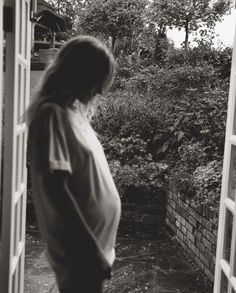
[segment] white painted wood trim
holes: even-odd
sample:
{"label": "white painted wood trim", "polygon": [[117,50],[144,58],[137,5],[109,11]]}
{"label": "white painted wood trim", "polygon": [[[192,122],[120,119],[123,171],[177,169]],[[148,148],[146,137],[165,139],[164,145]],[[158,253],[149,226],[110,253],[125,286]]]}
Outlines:
{"label": "white painted wood trim", "polygon": [[[225,140],[225,146],[223,167],[223,171],[221,193],[220,207],[219,222],[217,244],[216,263],[215,270],[214,289],[214,293],[220,293],[221,287],[221,270],[225,273],[230,285],[228,291],[231,286],[231,276],[232,274],[230,268],[233,264],[235,260],[231,259],[233,252],[231,251],[230,266],[223,258],[223,251],[226,241],[225,237],[226,209],[228,209],[235,216],[235,204],[228,197],[229,174],[230,170],[231,152],[232,146],[236,145],[236,138],[233,132],[234,131],[235,115],[235,103],[236,81],[236,33],[234,37],[231,71],[228,105],[227,122]],[[233,237],[235,240],[235,233],[233,230]],[[234,220],[234,229],[235,227],[235,218]],[[231,248],[233,244],[233,238]],[[235,29],[236,32],[236,26]]]}

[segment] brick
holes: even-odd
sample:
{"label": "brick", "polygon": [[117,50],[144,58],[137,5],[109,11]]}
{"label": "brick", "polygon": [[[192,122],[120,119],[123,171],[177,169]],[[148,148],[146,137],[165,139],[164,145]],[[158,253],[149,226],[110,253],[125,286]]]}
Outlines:
{"label": "brick", "polygon": [[207,237],[206,236],[208,231],[205,227],[202,229],[202,232],[203,236]]}
{"label": "brick", "polygon": [[189,249],[188,252],[189,257],[194,261],[195,259],[195,255],[191,249]]}
{"label": "brick", "polygon": [[203,217],[203,222],[202,223],[204,227],[208,229],[208,230],[212,232],[213,230],[213,224],[208,220],[204,218]]}
{"label": "brick", "polygon": [[178,221],[181,222],[181,216],[180,215],[176,213],[176,215],[175,216]]}
{"label": "brick", "polygon": [[210,250],[212,250],[212,245],[210,241],[206,238],[203,236],[202,239],[202,243]]}
{"label": "brick", "polygon": [[195,262],[200,269],[204,271],[205,266],[200,259],[201,258],[195,257]]}
{"label": "brick", "polygon": [[210,267],[210,263],[209,260],[204,254],[200,253],[200,259],[204,265],[206,265],[208,269]]}
{"label": "brick", "polygon": [[202,233],[197,230],[194,231],[194,236],[195,236],[197,240],[201,241],[202,237]]}
{"label": "brick", "polygon": [[190,248],[191,246],[191,241],[187,238],[188,237],[184,235],[183,240],[186,245],[186,246]]}
{"label": "brick", "polygon": [[199,249],[194,245],[192,243],[191,247],[191,251],[192,250],[195,256],[199,257],[200,253]]}
{"label": "brick", "polygon": [[207,231],[207,232],[206,236],[209,241],[213,244],[216,244],[217,240],[216,236],[211,233],[212,232]]}
{"label": "brick", "polygon": [[196,241],[196,246],[203,254],[205,251],[205,247],[202,242],[198,241]]}
{"label": "brick", "polygon": [[165,218],[169,220],[170,223],[175,224],[175,217],[172,215],[168,213],[167,214]]}
{"label": "brick", "polygon": [[201,215],[195,211],[194,212],[192,215],[197,221],[198,223],[202,223],[202,219],[203,219]]}
{"label": "brick", "polygon": [[187,251],[187,247],[185,243],[182,241],[180,241],[180,244],[185,252]]}
{"label": "brick", "polygon": [[217,229],[213,229],[213,233],[217,238],[218,234],[218,230]]}
{"label": "brick", "polygon": [[205,249],[204,254],[208,259],[212,261],[212,260],[214,257],[214,256],[213,252],[208,250],[209,249]]}
{"label": "brick", "polygon": [[213,274],[215,270],[215,260],[214,260],[210,262],[210,270]]}
{"label": "brick", "polygon": [[195,243],[195,239],[194,235],[189,232],[187,234],[187,238],[193,243]]}
{"label": "brick", "polygon": [[181,215],[180,222],[183,226],[184,225],[186,224],[186,221]]}
{"label": "brick", "polygon": [[175,209],[176,205],[174,201],[172,200],[170,200],[169,204],[171,208]]}
{"label": "brick", "polygon": [[190,233],[193,233],[193,229],[194,230],[192,225],[187,222],[186,222],[185,226]]}
{"label": "brick", "polygon": [[183,240],[184,237],[182,232],[179,230],[177,230],[177,235],[179,238],[179,239]]}
{"label": "brick", "polygon": [[171,222],[170,223],[168,219],[166,219],[166,223],[168,226],[169,227],[170,227],[172,231],[174,231],[175,234],[177,229],[176,227],[175,224],[174,226]]}
{"label": "brick", "polygon": [[175,223],[175,224],[177,228],[179,228],[180,230],[181,225],[179,221],[177,219]]}
{"label": "brick", "polygon": [[212,246],[212,251],[215,256],[216,254],[216,244]]}
{"label": "brick", "polygon": [[188,206],[188,213],[193,216],[194,214],[194,209],[192,207]]}
{"label": "brick", "polygon": [[167,213],[168,211],[171,215],[173,212],[173,210],[170,205],[167,205],[166,207]]}
{"label": "brick", "polygon": [[199,223],[198,226],[198,230],[202,232],[204,228],[204,226],[203,225]]}
{"label": "brick", "polygon": [[189,218],[190,225],[191,223],[193,227],[197,228],[197,220],[195,219],[191,216]]}
{"label": "brick", "polygon": [[187,234],[187,230],[185,226],[182,226],[181,229],[182,233],[186,235]]}

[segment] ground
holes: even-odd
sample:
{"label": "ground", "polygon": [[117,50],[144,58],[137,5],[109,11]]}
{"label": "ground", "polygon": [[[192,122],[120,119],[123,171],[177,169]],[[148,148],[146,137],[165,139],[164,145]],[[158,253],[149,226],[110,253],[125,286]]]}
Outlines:
{"label": "ground", "polygon": [[[136,230],[136,233],[127,231],[119,232],[117,243],[117,258],[114,266],[112,279],[105,284],[104,293],[178,293],[211,293],[213,288],[211,283],[204,279],[200,272],[195,269],[167,229],[168,228],[164,227],[162,229],[154,230],[151,233],[143,232]],[[55,281],[54,275],[47,261],[45,246],[38,236],[39,234],[27,233],[26,258],[25,293],[59,293]]]}

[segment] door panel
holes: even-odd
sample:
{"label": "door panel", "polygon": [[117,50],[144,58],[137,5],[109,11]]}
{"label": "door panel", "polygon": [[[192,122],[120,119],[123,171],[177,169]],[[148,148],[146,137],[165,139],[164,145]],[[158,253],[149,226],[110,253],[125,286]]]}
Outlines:
{"label": "door panel", "polygon": [[4,141],[3,191],[3,208],[2,231],[2,251],[0,292],[13,293],[23,293],[24,283],[24,264],[25,242],[26,195],[27,190],[26,151],[27,128],[22,118],[22,116],[29,102],[30,55],[31,37],[30,10],[30,0],[6,0],[4,4],[12,9],[14,17],[14,25],[13,32],[6,32],[6,61],[5,104]]}

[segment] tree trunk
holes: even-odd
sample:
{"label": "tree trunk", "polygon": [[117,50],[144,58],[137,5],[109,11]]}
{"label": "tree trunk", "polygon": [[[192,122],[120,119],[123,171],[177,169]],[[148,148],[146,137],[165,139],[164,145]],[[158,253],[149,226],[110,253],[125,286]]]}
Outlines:
{"label": "tree trunk", "polygon": [[189,34],[189,22],[190,21],[186,20],[185,25],[185,35],[184,48],[186,52],[188,50],[188,46]]}

